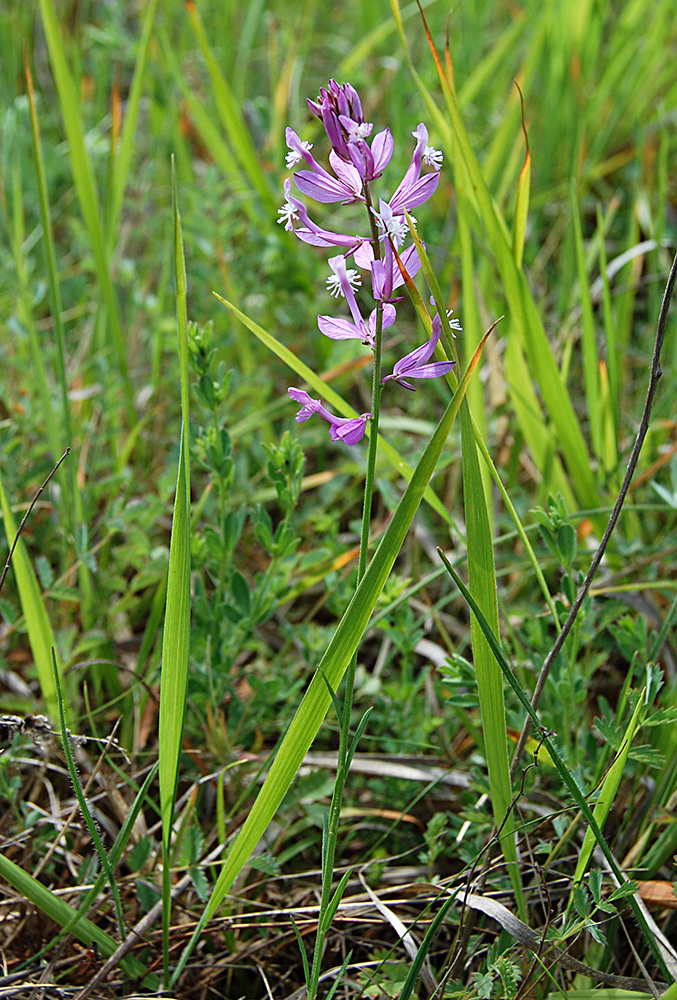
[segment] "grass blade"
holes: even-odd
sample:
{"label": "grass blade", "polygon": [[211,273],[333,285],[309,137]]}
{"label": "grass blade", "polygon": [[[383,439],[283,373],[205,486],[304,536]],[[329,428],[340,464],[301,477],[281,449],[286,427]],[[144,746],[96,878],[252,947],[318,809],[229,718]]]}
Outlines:
{"label": "grass blade", "polygon": [[[461,117],[456,99],[430,34],[428,40],[446,105],[448,120],[444,116],[414,67],[403,32],[399,32],[412,75],[440,132],[452,162],[460,155],[476,200],[480,217],[486,231],[504,287],[512,320],[511,333],[527,357],[529,369],[522,367],[513,379],[513,386],[520,392],[528,393],[534,374],[538,381],[543,397],[547,402],[549,416],[580,504],[594,507],[598,500],[598,490],[592,472],[587,448],[571,401],[559,371],[525,275],[516,265],[507,226],[489,191]],[[538,417],[521,423],[525,439],[531,447],[532,431],[544,420],[539,406]],[[390,0],[394,11],[399,8],[398,0]]]}
{"label": "grass blade", "polygon": [[[471,623],[473,659],[476,675],[492,806],[496,826],[505,832],[500,841],[520,912],[525,913],[514,832],[515,828],[513,813],[509,814],[512,797],[506,733],[506,724],[502,674],[477,620],[473,616]],[[461,413],[463,484],[469,585],[494,633],[499,633],[498,606],[493,548],[484,488],[482,482],[470,411],[465,401]]]}
{"label": "grass blade", "polygon": [[187,4],[188,15],[207,66],[217,110],[237,160],[251,187],[257,192],[265,217],[271,216],[276,210],[277,206],[266,177],[259,164],[259,157],[248,128],[241,114],[240,108],[229,84],[222,72],[209,44],[206,32],[195,3],[191,0]]}
{"label": "grass blade", "polygon": [[601,459],[603,452],[602,441],[597,341],[590,290],[588,279],[579,210],[572,189],[572,212],[580,299],[582,312],[581,337],[586,400],[592,446],[597,457]]}
{"label": "grass blade", "polygon": [[169,977],[169,937],[171,906],[171,844],[185,712],[190,643],[190,503],[188,425],[189,416],[188,391],[187,300],[185,265],[175,177],[172,171],[176,300],[181,386],[182,425],[174,510],[172,524],[163,643],[159,720],[159,775],[163,844],[163,949],[165,980]]}
{"label": "grass blade", "polygon": [[80,116],[78,92],[67,62],[53,0],[40,0],[40,7],[50,59],[58,91],[62,116],[68,139],[69,151],[74,180],[83,217],[88,233],[90,247],[94,259],[98,282],[112,339],[112,346],[126,398],[130,424],[134,424],[134,409],[131,384],[128,378],[126,354],[117,299],[112,281],[100,213],[99,202],[95,179],[86,147],[82,120]]}
{"label": "grass blade", "polygon": [[159,0],[149,0],[146,9],[132,81],[125,103],[125,109],[119,143],[114,159],[114,168],[111,172],[111,189],[106,211],[106,235],[108,255],[112,254],[114,247],[114,241],[134,150],[136,127],[138,123],[140,105],[150,43],[154,36],[155,18]]}

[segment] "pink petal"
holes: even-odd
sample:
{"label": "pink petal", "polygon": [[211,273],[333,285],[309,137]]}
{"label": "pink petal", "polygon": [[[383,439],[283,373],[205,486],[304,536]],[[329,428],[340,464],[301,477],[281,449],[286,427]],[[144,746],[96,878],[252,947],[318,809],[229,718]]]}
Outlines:
{"label": "pink petal", "polygon": [[323,334],[332,339],[339,340],[355,339],[364,340],[364,334],[351,322],[345,319],[331,317],[329,316],[320,315],[318,318],[318,327]]}

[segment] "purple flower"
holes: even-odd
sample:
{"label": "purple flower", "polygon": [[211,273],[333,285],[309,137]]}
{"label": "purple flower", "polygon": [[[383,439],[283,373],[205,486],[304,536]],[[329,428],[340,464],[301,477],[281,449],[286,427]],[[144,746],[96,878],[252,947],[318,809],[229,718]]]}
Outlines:
{"label": "purple flower", "polygon": [[344,162],[333,149],[328,156],[336,177],[331,174],[315,160],[310,151],[310,143],[302,142],[293,129],[287,128],[285,133],[287,145],[291,151],[286,158],[287,167],[291,167],[303,161],[309,165],[309,170],[298,171],[294,176],[296,184],[303,194],[325,203],[340,201],[347,204],[357,201],[365,201],[362,192],[363,182],[359,171],[349,162]]}
{"label": "purple flower", "polygon": [[[394,290],[404,284],[404,278],[396,260],[390,240],[384,240],[384,256],[382,260],[374,260],[373,249],[370,242],[362,243],[355,252],[354,259],[358,266],[366,269],[370,267],[372,274],[372,289],[374,297],[377,301],[391,301]],[[421,265],[417,250],[415,245],[412,245],[399,254],[401,262],[408,274],[412,277],[417,273]]]}
{"label": "purple flower", "polygon": [[347,83],[339,85],[332,78],[327,89],[322,88],[316,101],[308,100],[308,105],[312,113],[322,121],[331,144],[342,159],[349,161],[350,157],[348,150],[348,138],[345,129],[341,122],[341,117],[346,118],[356,125],[365,125],[360,98],[354,87]]}
{"label": "purple flower", "polygon": [[[374,137],[370,147],[366,140],[371,136],[373,125],[365,121],[358,92],[349,84],[338,85],[335,80],[331,80],[327,89],[322,89],[317,101],[308,100],[308,105],[312,113],[322,121],[336,156],[346,163],[354,166],[363,180],[368,182],[379,177],[389,162],[393,151],[393,140],[389,129],[385,129]],[[336,169],[335,162],[331,166]]]}
{"label": "purple flower", "polygon": [[[291,195],[291,178],[286,178],[284,182],[285,202],[278,211],[279,218],[277,223],[284,224],[287,231],[294,232],[297,237],[307,244],[326,248],[345,247],[349,255],[364,242],[368,242],[368,238],[325,230],[311,220],[303,203]],[[295,223],[302,224],[295,228]]]}
{"label": "purple flower", "polygon": [[454,367],[455,362],[451,361],[427,363],[433,355],[440,338],[441,328],[441,321],[439,315],[435,315],[432,325],[432,335],[430,340],[416,349],[396,363],[392,374],[382,378],[382,384],[392,379],[405,388],[414,391],[416,387],[407,382],[406,378],[435,378],[446,374]]}
{"label": "purple flower", "polygon": [[[440,153],[428,145],[428,130],[422,122],[412,134],[417,140],[411,163],[402,181],[389,201],[390,210],[395,214],[402,214],[405,208],[409,211],[425,201],[433,194],[439,181]],[[421,177],[421,170],[423,162],[433,167],[434,172]]]}
{"label": "purple flower", "polygon": [[329,432],[332,440],[337,440],[351,446],[359,443],[363,438],[366,427],[366,421],[371,418],[371,413],[363,413],[359,418],[342,418],[332,415],[322,404],[319,400],[312,399],[308,393],[303,390],[291,387],[287,390],[291,398],[302,405],[296,416],[296,422],[304,422],[316,413],[329,422],[330,426]]}
{"label": "purple flower", "polygon": [[[341,254],[328,261],[335,277],[331,282],[332,293],[338,293],[346,298],[352,317],[352,321],[323,315],[318,316],[318,327],[323,334],[334,340],[357,339],[373,348],[376,336],[377,309],[373,310],[366,322],[362,317],[346,266],[345,258]],[[383,306],[383,330],[395,323],[396,310],[390,303]]]}

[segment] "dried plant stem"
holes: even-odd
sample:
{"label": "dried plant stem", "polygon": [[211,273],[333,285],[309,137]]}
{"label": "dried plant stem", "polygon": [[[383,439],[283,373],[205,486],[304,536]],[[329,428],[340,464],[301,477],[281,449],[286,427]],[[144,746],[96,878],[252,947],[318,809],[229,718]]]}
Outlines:
{"label": "dried plant stem", "polygon": [[[577,617],[608,546],[611,536],[614,531],[630,486],[647,432],[657,387],[662,374],[660,361],[670,305],[677,276],[677,257],[676,253],[667,281],[659,314],[646,399],[635,442],[632,449],[623,481],[603,536],[589,569],[554,644],[543,663],[531,701],[532,707],[536,710],[556,656],[561,650]],[[516,748],[511,767],[511,777],[513,781],[532,726],[531,719],[527,716]]]}
{"label": "dried plant stem", "polygon": [[0,580],[0,592],[2,589],[6,576],[8,572],[15,549],[24,527],[34,507],[42,493],[65,459],[70,453],[70,448],[66,448],[63,454],[52,469],[36,493],[20,523],[14,539],[10,548],[9,552]]}

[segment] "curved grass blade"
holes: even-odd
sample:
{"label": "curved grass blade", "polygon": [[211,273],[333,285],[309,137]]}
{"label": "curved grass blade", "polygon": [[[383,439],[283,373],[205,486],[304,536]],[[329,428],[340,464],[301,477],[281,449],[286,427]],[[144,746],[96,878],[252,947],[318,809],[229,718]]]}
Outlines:
{"label": "curved grass blade", "polygon": [[172,978],[172,984],[176,982],[206,923],[215,912],[273,817],[312,742],[331,703],[327,685],[336,690],[346,669],[360,642],[438,461],[465,394],[471,376],[480,359],[484,339],[479,346],[423,454],[381,541],[346,611],[342,617],[283,741],[266,779],[230,851],[207,906],[181,958]]}
{"label": "curved grass blade", "polygon": [[[0,876],[27,900],[33,904],[48,917],[61,927],[71,926],[73,934],[88,947],[95,947],[103,956],[108,957],[114,953],[119,945],[89,919],[84,917],[78,917],[77,912],[67,903],[5,856],[0,853]],[[158,984],[156,975],[147,975],[147,966],[132,956],[126,956],[120,963],[121,969],[128,975],[136,979],[144,978],[145,984],[150,988],[157,989]]]}

